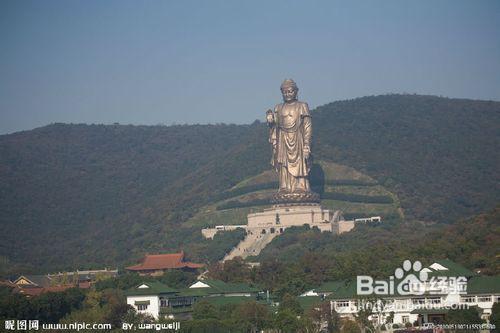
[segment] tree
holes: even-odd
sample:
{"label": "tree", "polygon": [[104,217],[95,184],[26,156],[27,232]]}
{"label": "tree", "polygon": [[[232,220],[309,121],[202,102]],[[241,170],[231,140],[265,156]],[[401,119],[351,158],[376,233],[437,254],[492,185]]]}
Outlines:
{"label": "tree", "polygon": [[95,290],[90,290],[87,294],[84,301],[84,306],[87,308],[95,308],[100,306],[102,301],[103,293]]}
{"label": "tree", "polygon": [[101,280],[96,282],[95,286],[95,290],[100,291],[107,289],[118,289],[125,290],[131,288],[140,284],[141,283],[151,281],[155,281],[154,277],[146,276],[141,276],[135,272],[133,273],[126,273],[117,277]]}
{"label": "tree", "polygon": [[105,314],[101,307],[97,307],[89,308],[85,308],[78,310],[73,311],[63,318],[60,322],[63,323],[86,322],[87,323],[98,323],[105,322],[104,317]]}
{"label": "tree", "polygon": [[197,320],[206,319],[219,319],[219,311],[217,307],[211,303],[206,300],[201,300],[197,302],[196,302],[193,307],[193,319]]}
{"label": "tree", "polygon": [[300,324],[299,320],[296,315],[291,309],[285,308],[286,309],[279,310],[274,319],[274,328],[278,329],[279,332],[296,332],[300,329]]}
{"label": "tree", "polygon": [[298,301],[295,297],[289,294],[285,294],[282,299],[279,306],[279,310],[282,310],[287,309],[297,315],[301,315],[303,312],[303,310]]}
{"label": "tree", "polygon": [[452,324],[476,324],[485,322],[481,318],[477,307],[470,307],[466,309],[454,309],[449,311],[446,317],[446,322]]}
{"label": "tree", "polygon": [[127,304],[124,297],[120,290],[114,290],[106,290],[103,292],[103,296],[105,304],[103,307],[104,313],[104,322],[110,323],[115,327],[120,327],[123,321],[123,319],[131,309],[133,310],[132,306]]}
{"label": "tree", "polygon": [[[279,297],[283,297],[287,294],[298,295],[303,292],[306,288],[306,276],[301,276],[298,274],[289,274],[292,272],[288,270],[283,277],[284,281],[275,289],[275,294]],[[288,275],[294,275],[293,277]]]}
{"label": "tree", "polygon": [[[451,324],[481,324],[485,322],[481,318],[477,307],[470,307],[467,309],[458,309],[450,310],[446,316],[446,323]],[[479,330],[465,330],[465,332],[475,332]]]}
{"label": "tree", "polygon": [[257,332],[263,329],[269,325],[270,319],[270,314],[268,309],[266,305],[260,304],[254,301],[246,302],[237,305],[232,313],[232,317],[235,322],[245,327],[248,331],[253,332]]}
{"label": "tree", "polygon": [[340,319],[336,311],[331,308],[330,302],[323,302],[313,306],[308,312],[307,316],[311,318],[316,327],[320,330],[325,327],[329,333],[338,333],[340,330]]}
{"label": "tree", "polygon": [[373,301],[368,301],[360,299],[358,299],[358,310],[356,315],[355,316],[356,323],[358,324],[360,328],[363,333],[367,330],[365,329],[368,328],[372,331],[373,331],[373,325],[369,319],[369,317],[373,312],[373,308],[369,305],[374,304]]}
{"label": "tree", "polygon": [[493,304],[492,311],[490,318],[489,317],[490,324],[495,325],[495,329],[492,331],[496,332],[500,332],[500,303],[497,302]]}
{"label": "tree", "polygon": [[358,324],[356,322],[349,320],[348,320],[344,322],[341,329],[341,333],[361,333],[361,331]]}
{"label": "tree", "polygon": [[65,292],[54,292],[45,293],[37,297],[33,298],[32,303],[37,313],[36,318],[43,322],[56,323],[62,318],[71,312],[80,309],[85,296],[82,291],[76,288],[66,290]]}
{"label": "tree", "polygon": [[209,268],[209,276],[212,278],[221,280],[225,282],[250,282],[251,270],[250,266],[240,257],[237,257],[233,259],[226,261],[222,264],[223,263],[218,263]]}
{"label": "tree", "polygon": [[196,280],[196,273],[192,272],[189,272],[181,270],[169,270],[162,275],[159,279],[161,282],[173,288],[185,288],[191,284]]}
{"label": "tree", "polygon": [[35,318],[36,310],[32,302],[23,295],[15,294],[11,294],[11,288],[5,287],[0,287],[0,319],[14,319]]}
{"label": "tree", "polygon": [[230,328],[226,323],[214,318],[208,319],[198,319],[182,322],[181,327],[181,332],[192,333],[201,333],[224,332],[231,332]]}

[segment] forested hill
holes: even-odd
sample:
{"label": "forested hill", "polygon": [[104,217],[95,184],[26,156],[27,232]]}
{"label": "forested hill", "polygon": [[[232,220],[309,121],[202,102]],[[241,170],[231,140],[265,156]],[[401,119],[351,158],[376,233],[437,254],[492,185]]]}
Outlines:
{"label": "forested hill", "polygon": [[[178,236],[177,226],[189,217],[199,205],[206,203],[213,194],[220,192],[250,174],[258,173],[265,167],[266,143],[266,128],[260,124],[250,125],[165,126],[75,125],[56,124],[33,130],[0,137],[0,219],[4,232],[1,233],[0,254],[16,264],[30,264],[37,268],[49,269],[77,268],[107,264],[115,266],[139,257],[146,251],[155,252],[166,248],[179,249],[186,235]],[[201,236],[200,232],[193,230],[189,236]]]}
{"label": "forested hill", "polygon": [[[199,229],[184,228],[182,233],[178,227],[216,195],[245,179],[269,168],[270,151],[267,141],[267,129],[264,123],[255,122],[251,125],[124,126],[120,125],[74,125],[56,124],[33,130],[0,136],[0,222],[2,226],[0,237],[0,268],[21,265],[41,270],[67,269],[127,264],[147,251],[176,250],[201,241]],[[402,198],[402,206],[408,218],[447,223],[492,208],[499,200],[499,146],[500,103],[411,95],[384,95],[331,103],[313,110],[314,142],[313,151],[318,158],[351,166],[371,176]]]}
{"label": "forested hill", "polygon": [[314,113],[316,141],[316,153],[325,158],[329,158],[357,168],[375,178],[381,183],[397,192],[408,216],[430,221],[449,222],[494,206],[500,198],[500,102],[442,98],[433,96],[407,95],[387,95],[336,102],[317,108]]}

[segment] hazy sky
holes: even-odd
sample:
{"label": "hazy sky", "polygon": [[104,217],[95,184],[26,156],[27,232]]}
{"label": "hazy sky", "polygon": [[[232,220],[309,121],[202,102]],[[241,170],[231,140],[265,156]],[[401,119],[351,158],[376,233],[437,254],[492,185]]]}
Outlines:
{"label": "hazy sky", "polygon": [[478,99],[500,100],[500,1],[417,0],[413,1],[168,1],[46,1],[1,0],[0,5],[0,134],[33,128],[54,122],[143,124],[202,123],[249,123],[258,118],[264,121],[266,109],[281,101],[279,86],[284,78],[293,77],[300,87],[300,99],[308,102],[312,108],[336,100],[377,94],[406,92]]}

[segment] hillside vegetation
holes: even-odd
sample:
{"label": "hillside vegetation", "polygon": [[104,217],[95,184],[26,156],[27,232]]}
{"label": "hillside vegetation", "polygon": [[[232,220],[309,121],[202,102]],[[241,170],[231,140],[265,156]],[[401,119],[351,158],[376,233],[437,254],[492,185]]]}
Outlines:
{"label": "hillside vegetation", "polygon": [[[250,125],[129,126],[119,125],[75,125],[55,124],[29,131],[0,136],[0,270],[5,274],[14,271],[48,271],[132,264],[145,253],[185,249],[188,259],[213,261],[222,248],[229,247],[241,237],[237,232],[220,243],[202,240],[200,230],[205,222],[196,219],[206,206],[221,212],[226,211],[216,203],[233,198],[231,192],[251,185],[256,176],[262,178],[261,183],[269,182],[270,156],[266,125],[257,121]],[[361,200],[387,192],[403,210],[408,228],[415,226],[414,220],[436,223],[450,222],[493,208],[499,200],[499,143],[500,103],[408,95],[385,95],[332,103],[313,110],[314,142],[313,151],[318,162],[343,165],[373,180],[377,185],[342,184],[342,179],[323,185],[325,192],[337,193],[324,201],[324,205],[334,207],[342,203],[346,194]]]}
{"label": "hillside vegetation", "polygon": [[264,157],[261,162],[253,156],[266,156],[267,143],[256,144],[267,132],[261,124],[246,126],[227,125],[187,126],[134,126],[72,125],[56,124],[34,130],[0,137],[0,222],[2,226],[0,253],[4,267],[47,270],[72,269],[107,265],[112,266],[128,264],[138,259],[146,252],[156,252],[167,249],[178,250],[191,241],[202,241],[199,230],[186,230],[185,234],[179,234],[177,230],[180,224],[189,218],[198,206],[208,202],[213,195],[226,189],[248,175],[257,173],[265,167]]}
{"label": "hillside vegetation", "polygon": [[407,216],[427,221],[451,222],[460,217],[469,216],[494,206],[499,201],[500,185],[500,149],[500,102],[466,100],[414,95],[387,95],[336,102],[319,107],[314,111],[314,124],[321,124],[315,127],[315,152],[319,158],[336,161],[354,167],[376,179],[381,184],[398,194],[406,211]]}
{"label": "hillside vegetation", "polygon": [[324,258],[328,265],[336,265],[329,274],[340,274],[334,279],[343,279],[358,275],[368,270],[374,275],[385,276],[400,263],[406,259],[420,260],[430,263],[439,258],[447,258],[475,270],[479,270],[484,274],[500,274],[500,263],[498,259],[500,244],[500,205],[491,211],[468,219],[461,220],[451,225],[433,226],[409,222],[400,223],[395,220],[389,220],[379,224],[358,224],[352,232],[333,237],[327,233],[322,233],[316,229],[306,227],[287,229],[282,236],[274,239],[260,254],[259,260],[270,261],[278,259],[284,262],[292,263],[306,254]]}
{"label": "hillside vegetation", "polygon": [[316,287],[327,281],[333,281],[354,279],[358,275],[368,275],[384,279],[393,274],[395,267],[399,267],[404,260],[419,261],[428,266],[437,260],[446,258],[486,275],[500,275],[500,266],[498,260],[498,250],[500,246],[500,206],[492,210],[469,219],[465,219],[451,225],[434,226],[430,227],[420,224],[410,226],[406,223],[385,223],[374,225],[358,225],[352,232],[337,236],[304,227],[287,229],[282,236],[275,238],[260,255],[261,265],[254,269],[245,268],[244,264],[237,260],[230,261],[210,267],[210,275],[214,278],[230,281],[243,281],[251,283],[258,283],[277,295],[291,294],[296,295]]}
{"label": "hillside vegetation", "polygon": [[[399,208],[399,201],[397,196],[387,190],[370,177],[359,172],[352,168],[332,162],[317,161],[314,165],[311,180],[311,185],[314,191],[320,193],[322,199],[321,205],[332,210],[342,210],[346,218],[380,215],[385,217],[394,216],[402,217]],[[183,224],[184,228],[197,225],[201,227],[212,227],[223,224],[227,225],[232,224],[236,225],[247,224],[247,214],[258,211],[271,206],[270,201],[278,186],[277,176],[275,172],[267,170],[258,175],[244,180],[221,194],[209,205],[202,207],[193,217]]]}

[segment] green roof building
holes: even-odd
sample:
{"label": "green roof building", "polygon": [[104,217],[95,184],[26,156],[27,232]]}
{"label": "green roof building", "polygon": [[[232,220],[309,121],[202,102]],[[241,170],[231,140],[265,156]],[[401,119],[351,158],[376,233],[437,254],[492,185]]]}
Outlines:
{"label": "green roof building", "polygon": [[[482,276],[448,259],[443,259],[435,262],[427,267],[423,268],[419,265],[406,265],[405,269],[399,267],[401,275],[396,274],[384,280],[372,279],[371,285],[373,292],[368,295],[364,294],[358,290],[358,278],[348,281],[336,281],[328,282],[302,295],[304,297],[320,296],[330,301],[332,306],[341,317],[354,318],[360,308],[369,306],[373,309],[370,318],[376,325],[386,324],[391,312],[394,312],[393,323],[403,325],[416,322],[421,324],[431,322],[438,323],[443,322],[449,309],[460,308],[477,307],[483,319],[488,320],[494,303],[499,302],[500,296],[500,276]],[[403,287],[416,282],[418,286],[418,292]],[[376,289],[377,286],[387,286],[387,292],[379,292],[385,288]],[[366,283],[360,279],[359,283]]]}
{"label": "green roof building", "polygon": [[157,319],[161,317],[175,318],[182,317],[189,317],[194,303],[201,299],[205,299],[214,304],[236,304],[253,300],[257,301],[260,290],[256,288],[243,283],[228,283],[218,280],[199,280],[186,289],[177,290],[169,287],[159,282],[145,282],[125,292],[127,299],[127,303],[135,308],[137,312],[147,314]]}

